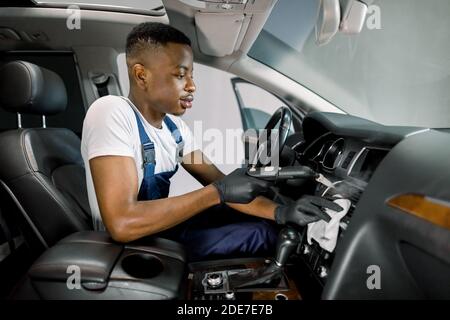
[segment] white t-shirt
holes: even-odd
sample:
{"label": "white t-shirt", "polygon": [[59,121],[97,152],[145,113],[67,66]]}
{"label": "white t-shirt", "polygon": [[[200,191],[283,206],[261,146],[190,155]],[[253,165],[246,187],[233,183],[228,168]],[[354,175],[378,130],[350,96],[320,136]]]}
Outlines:
{"label": "white t-shirt", "polygon": [[[147,134],[155,146],[155,158],[156,162],[155,173],[170,171],[174,170],[177,164],[177,158],[176,153],[177,145],[169,129],[163,121],[161,130],[148,123],[138,110],[127,98],[109,95],[102,97],[94,102],[88,110],[83,125],[81,151],[86,170],[86,177],[88,196],[95,230],[105,230],[100,213],[89,165],[89,160],[96,157],[109,155],[130,157],[134,158],[138,175],[138,187],[142,184],[143,175],[141,143],[136,118],[133,109],[137,111]],[[194,144],[191,131],[180,117],[168,115],[175,124],[180,132],[184,142],[183,156],[197,149]]]}

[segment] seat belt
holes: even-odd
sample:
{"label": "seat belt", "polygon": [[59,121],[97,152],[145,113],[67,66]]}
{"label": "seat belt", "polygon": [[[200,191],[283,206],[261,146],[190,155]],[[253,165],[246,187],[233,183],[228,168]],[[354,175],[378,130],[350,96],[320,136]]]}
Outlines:
{"label": "seat belt", "polygon": [[101,97],[106,96],[110,94],[108,89],[108,85],[110,78],[108,75],[104,74],[100,74],[93,77],[92,76],[92,81],[94,84],[97,90],[99,97]]}

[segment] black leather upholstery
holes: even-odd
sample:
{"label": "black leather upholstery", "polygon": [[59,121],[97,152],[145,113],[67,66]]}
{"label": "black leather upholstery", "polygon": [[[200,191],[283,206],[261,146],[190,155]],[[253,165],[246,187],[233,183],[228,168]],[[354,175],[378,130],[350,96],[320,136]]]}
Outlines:
{"label": "black leather upholstery", "polygon": [[[180,244],[166,239],[148,238],[149,243],[154,245],[145,246],[136,243],[123,245],[113,241],[107,233],[101,232],[86,231],[73,234],[63,239],[47,251],[33,264],[24,280],[11,295],[10,299],[170,299],[183,298],[183,280],[185,276],[185,252]],[[70,289],[67,283],[75,284],[68,277],[75,274],[77,268],[80,287]],[[133,269],[139,270],[138,274],[133,273]],[[149,261],[157,261],[154,266]]]}
{"label": "black leather upholstery", "polygon": [[83,163],[80,152],[80,141],[76,135],[65,129],[38,129],[21,129],[6,132],[0,135],[0,151],[4,155],[0,160],[0,177],[13,193],[40,234],[45,241],[44,246],[51,246],[64,236],[77,231],[92,229],[90,213],[85,182],[85,175]]}
{"label": "black leather upholstery", "polygon": [[[0,178],[2,185],[16,200],[22,209],[22,224],[33,230],[30,234],[35,236],[35,239],[26,239],[30,242],[40,241],[42,248],[50,247],[62,238],[74,232],[92,229],[92,224],[86,189],[84,166],[80,150],[80,140],[74,133],[67,129],[51,128],[30,128],[11,130],[0,134]],[[0,105],[8,111],[37,114],[51,114],[64,110],[67,102],[65,87],[60,77],[53,72],[27,62],[17,61],[6,64],[0,71]],[[15,89],[11,88],[14,83]]]}
{"label": "black leather upholstery", "polygon": [[5,110],[16,113],[21,113],[43,115],[51,115],[56,114],[65,110],[67,103],[67,96],[64,83],[60,77],[55,73],[49,70],[25,61],[13,61],[4,65],[0,70],[0,100],[0,104]]}
{"label": "black leather upholstery", "polygon": [[[148,236],[126,244],[126,248],[141,251],[146,251],[156,253],[170,257],[180,261],[187,262],[187,257],[183,245],[174,241],[158,237]],[[107,232],[103,232],[81,231],[68,236],[58,242],[58,244],[69,243],[97,243],[109,244],[114,242]]]}
{"label": "black leather upholstery", "polygon": [[[150,237],[125,245],[114,242],[106,232],[93,232],[89,206],[85,181],[85,172],[81,155],[79,138],[68,129],[46,128],[28,128],[8,131],[0,134],[0,184],[16,202],[24,228],[29,230],[28,243],[40,242],[42,249],[49,247],[32,266],[27,274],[11,295],[11,299],[172,299],[182,297],[182,288],[186,259],[185,251],[181,245],[169,240]],[[61,78],[52,72],[26,62],[18,61],[4,66],[0,71],[0,105],[12,112],[39,114],[51,114],[65,109],[66,95]],[[79,267],[81,288],[69,288],[67,283],[71,266]]]}
{"label": "black leather upholstery", "polygon": [[80,269],[81,283],[97,283],[97,288],[101,287],[105,288],[112,270],[117,260],[123,249],[121,245],[110,243],[91,243],[87,244],[82,242],[64,242],[66,243],[56,245],[42,255],[33,265],[29,270],[28,274],[32,279],[40,281],[57,281],[66,282],[68,275],[67,271],[69,266],[76,266]]}

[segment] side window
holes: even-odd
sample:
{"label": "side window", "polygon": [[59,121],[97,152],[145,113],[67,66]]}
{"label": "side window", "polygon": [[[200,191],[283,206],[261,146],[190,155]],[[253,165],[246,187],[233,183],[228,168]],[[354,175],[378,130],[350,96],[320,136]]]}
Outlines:
{"label": "side window", "polygon": [[240,111],[244,130],[251,129],[260,129],[264,128],[270,118],[275,111],[286,104],[278,98],[265,90],[257,86],[239,78],[232,78],[232,83]]}
{"label": "side window", "polygon": [[[233,78],[231,81],[239,108],[242,120],[242,124],[244,131],[256,129],[255,130],[264,129],[272,115],[281,107],[286,105],[286,103],[267,91],[251,83],[239,78]],[[257,140],[255,140],[251,133],[244,136],[244,141],[245,159],[246,163],[255,160],[256,150],[260,150],[260,146],[257,146]],[[259,130],[259,135],[260,142],[268,138]],[[290,133],[294,133],[294,118],[290,128]],[[274,128],[278,128],[278,123]]]}
{"label": "side window", "polygon": [[[51,127],[68,128],[81,137],[82,125],[85,114],[85,107],[80,85],[79,77],[74,55],[72,52],[41,52],[37,51],[33,52],[26,52],[14,51],[0,54],[0,66],[8,62],[16,60],[21,60],[30,62],[53,71],[59,75],[64,82],[67,93],[67,106],[65,111],[56,115],[46,117],[46,121],[47,127]],[[0,131],[4,131],[17,128],[17,117],[13,114],[0,109]],[[42,124],[42,118],[37,115],[22,115],[22,124],[23,128],[40,127]]]}

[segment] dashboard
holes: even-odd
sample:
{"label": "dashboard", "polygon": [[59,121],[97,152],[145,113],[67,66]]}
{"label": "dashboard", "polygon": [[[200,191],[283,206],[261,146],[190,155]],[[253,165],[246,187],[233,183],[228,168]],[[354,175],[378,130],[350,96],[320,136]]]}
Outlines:
{"label": "dashboard", "polygon": [[403,139],[425,131],[421,128],[407,127],[388,127],[363,119],[347,115],[328,113],[311,113],[304,119],[302,138],[291,139],[290,147],[297,153],[297,164],[309,166],[322,175],[322,180],[315,184],[313,194],[333,199],[337,197],[350,200],[351,204],[347,213],[339,222],[339,227],[336,250],[331,251],[326,249],[313,239],[308,241],[308,228],[301,229],[301,242],[297,250],[296,263],[298,281],[303,287],[302,294],[304,298],[320,298],[324,291],[331,273],[336,268],[335,255],[347,233],[347,229],[352,225],[354,212],[358,208],[360,199],[370,182],[375,171],[393,148]]}
{"label": "dashboard", "polygon": [[361,194],[365,189],[377,167],[393,147],[405,137],[421,129],[406,127],[387,127],[361,118],[345,115],[330,113],[310,113],[303,122],[303,140],[294,144],[293,149],[297,155],[298,164],[309,166],[322,175],[329,184],[318,183],[314,194],[329,197],[337,195],[343,198],[351,200],[353,209],[355,207]]}
{"label": "dashboard", "polygon": [[310,144],[305,149],[300,151],[304,164],[311,166],[317,171],[336,179],[341,179],[350,184],[354,184],[357,187],[362,187],[366,185],[374,171],[385,155],[389,152],[390,148],[386,146],[373,145],[354,139],[347,137],[340,137],[330,133],[326,133]]}

